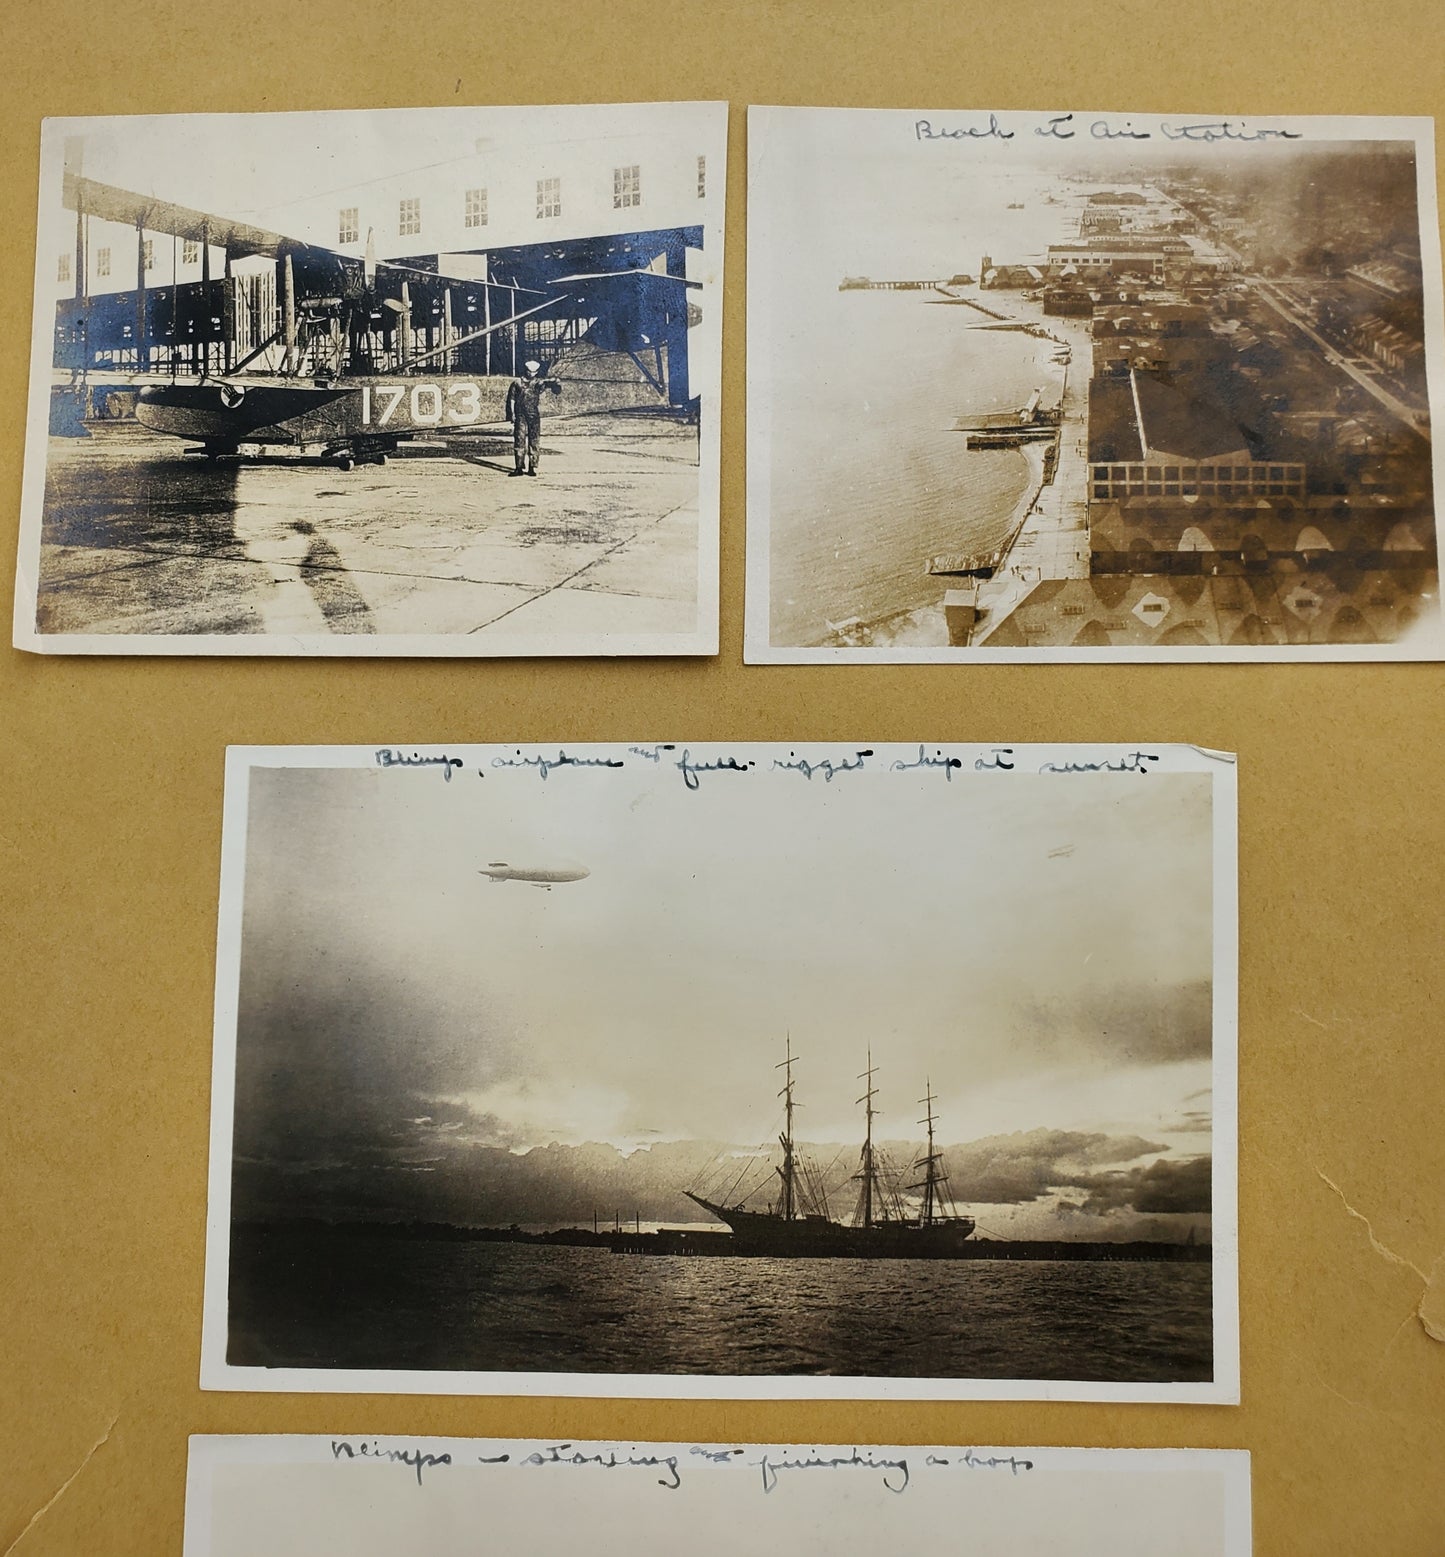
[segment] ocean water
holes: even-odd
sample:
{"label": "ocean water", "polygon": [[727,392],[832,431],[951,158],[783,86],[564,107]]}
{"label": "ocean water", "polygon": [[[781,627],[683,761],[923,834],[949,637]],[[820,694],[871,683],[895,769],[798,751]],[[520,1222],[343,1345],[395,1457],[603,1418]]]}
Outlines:
{"label": "ocean water", "polygon": [[1206,1380],[1212,1376],[1211,1279],[1209,1265],[1082,1262],[792,1260],[631,1256],[581,1248],[377,1238],[340,1230],[238,1228],[232,1251],[229,1361],[238,1365],[357,1368],[1074,1380],[1133,1382]]}
{"label": "ocean water", "polygon": [[[924,573],[926,560],[937,553],[991,548],[1003,538],[1028,483],[1028,464],[1019,450],[967,451],[952,423],[961,415],[1018,407],[1036,387],[1057,387],[1048,344],[1016,332],[989,330],[987,318],[971,308],[932,301],[930,292],[837,291],[837,270],[894,280],[978,273],[984,253],[1003,263],[1028,262],[1076,230],[1083,189],[1027,166],[989,169],[956,165],[926,206],[893,211],[887,189],[874,189],[873,233],[833,234],[818,250],[799,237],[800,261],[778,277],[773,307],[757,321],[770,332],[768,362],[771,414],[767,420],[772,642],[797,647],[838,641],[830,625],[856,620],[877,630],[864,637],[887,638],[890,619],[939,602],[950,583]],[[1011,294],[968,290],[988,306],[1008,314]]]}
{"label": "ocean water", "polygon": [[[958,416],[1019,407],[1037,387],[1057,392],[1059,370],[1050,363],[1051,345],[1019,332],[985,329],[986,317],[966,306],[929,302],[927,293],[831,292],[817,294],[799,328],[812,343],[812,382],[805,395],[788,392],[775,405],[771,466],[771,631],[776,644],[807,645],[831,640],[832,625],[855,619],[872,624],[941,600],[950,581],[925,574],[925,563],[933,554],[990,548],[1001,542],[1028,483],[1030,465],[1019,449],[967,450],[965,435],[952,429]],[[989,305],[1007,311],[1008,294],[983,294]]]}

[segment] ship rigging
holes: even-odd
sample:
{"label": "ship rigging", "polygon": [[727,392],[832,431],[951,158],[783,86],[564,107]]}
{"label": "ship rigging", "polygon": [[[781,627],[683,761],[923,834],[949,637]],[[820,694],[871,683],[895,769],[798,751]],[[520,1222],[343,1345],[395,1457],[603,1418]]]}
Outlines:
{"label": "ship rigging", "polygon": [[911,1216],[900,1194],[880,1168],[880,1153],[873,1141],[876,1089],[870,1048],[865,1071],[859,1077],[866,1085],[858,1102],[865,1110],[865,1129],[858,1170],[851,1179],[860,1186],[852,1220],[844,1223],[831,1217],[826,1195],[799,1157],[794,1136],[794,1062],[789,1039],[784,1060],[775,1068],[783,1070],[784,1124],[778,1139],[781,1148],[779,1200],[764,1211],[750,1209],[743,1198],[730,1205],[687,1190],[688,1198],[730,1227],[738,1253],[779,1257],[966,1258],[965,1244],[976,1227],[972,1218],[957,1213],[948,1188],[946,1165],[935,1141],[936,1100],[929,1080],[922,1104],[925,1108],[926,1148],[913,1165],[923,1176],[906,1187],[923,1191],[917,1214]]}

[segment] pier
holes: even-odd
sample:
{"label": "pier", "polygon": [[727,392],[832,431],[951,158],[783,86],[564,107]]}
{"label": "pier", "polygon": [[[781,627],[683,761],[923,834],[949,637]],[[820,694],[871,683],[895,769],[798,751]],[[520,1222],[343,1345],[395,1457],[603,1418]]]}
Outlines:
{"label": "pier", "polygon": [[1042,403],[1043,389],[1035,389],[1024,406],[1013,412],[994,412],[956,418],[953,430],[967,434],[967,448],[1018,446],[1026,442],[1051,440],[1056,434],[1061,421],[1061,406],[1044,407]]}
{"label": "pier", "polygon": [[950,286],[958,284],[967,284],[964,282],[937,283],[937,289],[943,292],[946,302],[969,307],[995,321],[1012,325],[1018,325],[1019,321],[1014,320],[1007,314],[984,305],[975,298],[956,295],[948,290]]}
{"label": "pier", "polygon": [[960,274],[949,278],[933,279],[910,279],[876,280],[866,277],[845,277],[839,284],[838,291],[882,290],[895,291],[944,290],[951,286],[971,284],[971,278]]}

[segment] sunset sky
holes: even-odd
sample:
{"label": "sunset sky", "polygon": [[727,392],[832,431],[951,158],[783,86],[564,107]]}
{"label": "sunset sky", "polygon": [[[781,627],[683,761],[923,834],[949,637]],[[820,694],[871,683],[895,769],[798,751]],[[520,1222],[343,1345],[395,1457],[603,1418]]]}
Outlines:
{"label": "sunset sky", "polygon": [[[237,1045],[237,1160],[285,1170],[301,1195],[354,1171],[408,1175],[411,1198],[447,1200],[449,1176],[474,1172],[478,1152],[601,1143],[624,1152],[674,1141],[758,1145],[779,1125],[777,1065],[792,1040],[800,1141],[857,1143],[859,1082],[870,1048],[878,1073],[879,1139],[916,1142],[925,1079],[938,1095],[939,1141],[967,1148],[976,1188],[1018,1202],[1054,1174],[1071,1202],[1127,1199],[1125,1175],[1207,1154],[1210,1141],[1211,868],[1210,779],[1204,774],[1045,775],[870,771],[808,781],[792,771],[707,774],[694,792],[666,767],[634,759],[624,771],[477,771],[475,758],[447,784],[437,770],[253,769]],[[492,861],[591,873],[548,890],[478,874]]]}

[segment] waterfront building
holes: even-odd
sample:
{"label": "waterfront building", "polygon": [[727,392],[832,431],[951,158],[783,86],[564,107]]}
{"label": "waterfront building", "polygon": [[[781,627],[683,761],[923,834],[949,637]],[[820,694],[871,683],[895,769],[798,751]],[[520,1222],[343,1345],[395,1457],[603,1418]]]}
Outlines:
{"label": "waterfront building", "polygon": [[[949,631],[983,646],[1121,648],[1385,643],[1399,641],[1421,619],[1438,584],[1428,444],[1415,429],[1381,425],[1365,389],[1321,375],[1314,347],[1291,329],[1290,314],[1237,275],[1234,255],[1198,232],[1229,232],[1247,250],[1255,237],[1251,220],[1222,209],[1204,223],[1158,191],[1114,191],[1090,194],[1075,240],[1050,245],[1033,291],[1050,315],[1076,311],[1089,318],[1087,436],[1059,459],[1083,458],[1087,573],[1063,565],[993,606],[986,594],[950,596]],[[1419,272],[1411,255],[1394,250],[1308,285],[1292,282],[1291,305],[1347,355],[1367,356],[1403,384],[1419,377],[1424,351],[1418,322]],[[1027,286],[1010,267],[996,266],[994,283]],[[1197,211],[1209,205],[1185,193]]]}
{"label": "waterfront building", "polygon": [[1182,278],[1196,269],[1217,270],[1224,266],[1223,256],[1199,241],[1180,234],[1156,233],[1125,235],[1107,234],[1049,245],[1047,252],[1047,269],[1056,276],[1077,273],[1091,276],[1129,274],[1146,275],[1158,285]]}
{"label": "waterfront building", "polygon": [[1246,432],[1218,406],[1178,380],[1131,366],[1125,380],[1096,382],[1090,406],[1090,496],[1096,500],[1122,500],[1137,497],[1205,497],[1225,501],[1304,496],[1306,467],[1300,462],[1260,460],[1253,454]]}

